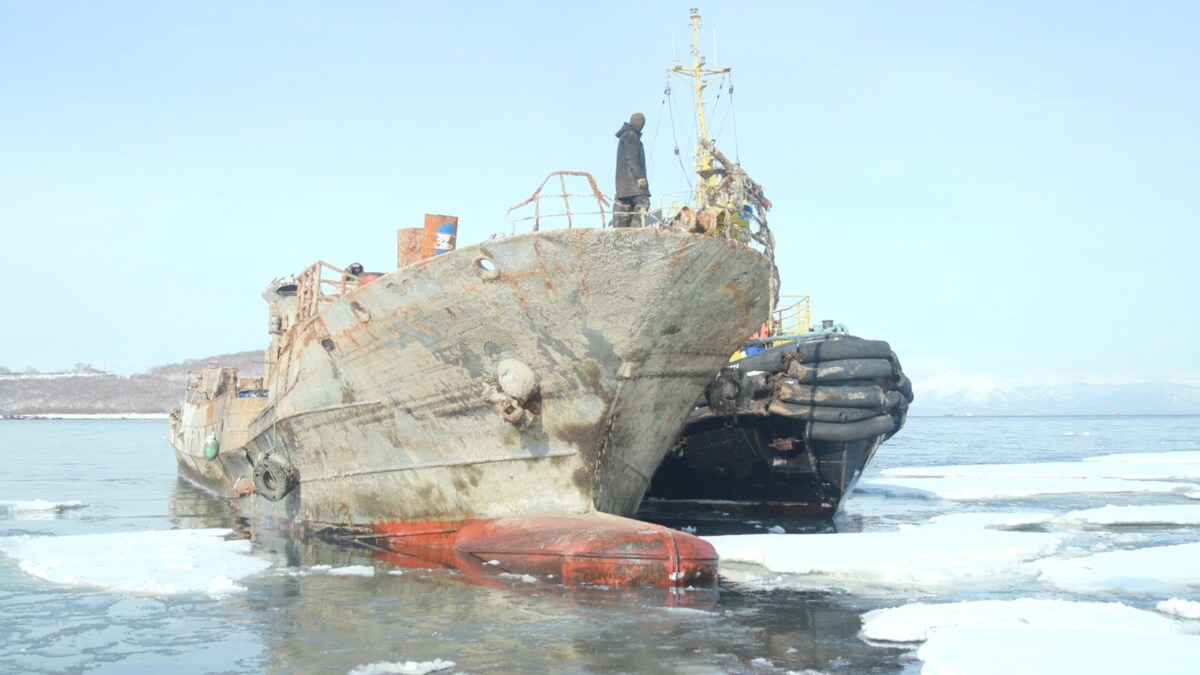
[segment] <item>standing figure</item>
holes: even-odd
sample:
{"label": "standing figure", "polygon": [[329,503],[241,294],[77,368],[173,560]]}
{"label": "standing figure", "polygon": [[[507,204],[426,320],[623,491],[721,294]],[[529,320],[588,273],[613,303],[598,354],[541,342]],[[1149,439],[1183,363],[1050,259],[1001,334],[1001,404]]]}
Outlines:
{"label": "standing figure", "polygon": [[619,139],[616,168],[616,186],[614,210],[614,227],[629,227],[635,223],[639,226],[644,226],[646,214],[648,210],[650,193],[646,176],[646,167],[644,149],[640,137],[645,124],[645,117],[640,113],[634,113],[616,134]]}

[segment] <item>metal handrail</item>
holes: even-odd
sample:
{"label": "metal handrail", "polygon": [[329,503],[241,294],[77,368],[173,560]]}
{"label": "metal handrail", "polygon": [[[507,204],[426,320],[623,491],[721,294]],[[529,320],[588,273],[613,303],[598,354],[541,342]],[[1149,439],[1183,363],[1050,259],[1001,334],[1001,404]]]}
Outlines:
{"label": "metal handrail", "polygon": [[[321,260],[318,260],[300,273],[297,279],[297,315],[300,320],[306,321],[315,317],[320,310],[322,303],[333,301],[335,298],[345,294],[347,282],[351,276],[343,269]],[[324,278],[323,271],[327,269],[331,271],[337,276],[337,280]],[[325,293],[326,286],[332,287],[336,292]]]}
{"label": "metal handrail", "polygon": [[[532,221],[532,232],[540,231],[541,218],[566,218],[568,229],[573,228],[575,216],[599,216],[600,226],[604,227],[608,221],[606,207],[611,207],[611,203],[600,190],[593,176],[587,172],[577,171],[555,171],[548,175],[530,197],[511,207],[505,212],[505,219],[510,224],[511,234],[516,234],[517,223],[528,221]],[[566,176],[581,177],[586,179],[591,190],[591,194],[572,194],[567,191]],[[594,199],[597,205],[597,210],[576,212],[571,211],[571,198],[584,199],[589,198]],[[542,199],[561,199],[563,203],[562,212],[542,213],[541,205]],[[557,176],[560,194],[542,195],[542,191],[551,180]],[[533,215],[516,218],[512,216],[513,212],[529,205],[533,203]]]}
{"label": "metal handrail", "polygon": [[[771,335],[795,335],[812,332],[810,295],[797,294],[785,294],[780,297],[781,306],[775,310],[771,330]],[[795,300],[789,305],[785,304],[791,300]]]}

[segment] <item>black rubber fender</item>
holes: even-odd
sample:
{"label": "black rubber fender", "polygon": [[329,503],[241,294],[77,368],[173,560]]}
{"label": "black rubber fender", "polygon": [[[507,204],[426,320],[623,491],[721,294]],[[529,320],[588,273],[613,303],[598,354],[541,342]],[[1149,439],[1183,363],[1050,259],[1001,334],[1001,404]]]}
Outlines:
{"label": "black rubber fender", "polygon": [[911,381],[902,372],[898,374],[894,388],[894,390],[899,392],[908,403],[912,403],[914,399],[914,393]]}
{"label": "black rubber fender", "polygon": [[878,409],[867,409],[797,404],[780,401],[774,401],[766,408],[769,413],[799,420],[815,422],[838,423],[856,422],[878,416],[883,412]]}
{"label": "black rubber fender", "polygon": [[907,403],[900,392],[896,391],[887,391],[885,394],[885,410],[892,411],[898,409],[903,404],[906,409]]}
{"label": "black rubber fender", "polygon": [[737,413],[740,407],[747,406],[753,395],[753,388],[746,373],[737,368],[725,368],[706,386],[705,395],[709,408],[715,413],[726,415]]}
{"label": "black rubber fender", "polygon": [[902,401],[901,405],[895,409],[890,411],[890,413],[895,423],[894,430],[885,436],[885,440],[890,438],[902,429],[906,421],[908,408],[907,403]]}
{"label": "black rubber fender", "polygon": [[257,493],[269,501],[276,502],[286,497],[299,483],[298,473],[293,465],[284,458],[272,454],[265,457],[254,467],[253,480]]}
{"label": "black rubber fender", "polygon": [[875,409],[883,409],[887,402],[883,389],[877,386],[816,386],[800,383],[793,378],[785,378],[781,381],[779,399],[785,402],[797,404],[821,406]]}
{"label": "black rubber fender", "polygon": [[806,363],[794,362],[789,364],[787,374],[802,383],[824,383],[848,380],[867,380],[891,378],[894,374],[894,365],[890,359],[844,359],[823,361],[816,363]]}
{"label": "black rubber fender", "polygon": [[794,350],[796,360],[803,364],[846,359],[886,359],[890,361],[892,354],[892,349],[886,341],[874,340],[867,340],[851,336],[846,336],[839,339],[830,339],[799,341]]}
{"label": "black rubber fender", "polygon": [[849,442],[867,439],[876,436],[883,436],[891,434],[896,428],[896,420],[889,414],[883,414],[860,421],[844,423],[811,422],[808,427],[807,434],[811,440],[845,442]]}

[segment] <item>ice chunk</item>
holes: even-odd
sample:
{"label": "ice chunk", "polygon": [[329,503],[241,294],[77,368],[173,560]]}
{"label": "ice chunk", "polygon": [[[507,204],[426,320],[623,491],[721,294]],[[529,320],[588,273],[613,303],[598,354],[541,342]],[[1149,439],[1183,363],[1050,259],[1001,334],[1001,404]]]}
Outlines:
{"label": "ice chunk", "polygon": [[1153,594],[1192,590],[1200,585],[1200,567],[1195,561],[1200,559],[1200,542],[1178,545],[1106,552],[1077,558],[1040,560],[1034,565],[1041,571],[1041,579],[1062,589],[1074,592],[1116,592]]}
{"label": "ice chunk", "polygon": [[432,661],[420,662],[411,661],[399,662],[379,662],[366,665],[360,665],[350,671],[348,675],[382,675],[389,674],[424,675],[428,673],[446,670],[455,667],[456,662],[438,659]]}
{"label": "ice chunk", "polygon": [[352,576],[375,577],[375,568],[364,565],[352,565],[350,566],[332,568],[327,570],[328,574],[336,576]]}
{"label": "ice chunk", "polygon": [[[737,563],[760,566],[772,572],[804,576],[819,576],[843,586],[878,585],[896,587],[944,588],[967,580],[984,581],[1017,577],[1033,580],[1037,575],[1037,569],[1023,564],[1054,552],[1063,540],[1063,535],[1038,532],[1018,532],[996,529],[1047,519],[1048,514],[962,514],[892,532],[775,535],[759,534],[704,537],[716,548],[721,560],[722,575],[734,574],[729,565]],[[778,583],[796,584],[799,579],[780,579]]]}
{"label": "ice chunk", "polygon": [[1072,511],[1061,517],[1064,522],[1072,525],[1091,527],[1106,527],[1120,525],[1200,525],[1200,506],[1184,505],[1109,506],[1100,508]]}
{"label": "ice chunk", "polygon": [[89,505],[80,501],[65,501],[59,502],[36,499],[23,501],[0,501],[0,516],[5,516],[16,519],[44,519],[55,518],[67,512],[85,508]]}
{"label": "ice chunk", "polygon": [[955,628],[1025,627],[1035,629],[1049,629],[1066,626],[1079,630],[1102,631],[1144,634],[1159,634],[1182,632],[1177,623],[1160,615],[1117,603],[1089,602],[1026,598],[1009,601],[972,601],[936,604],[915,603],[893,608],[870,611],[863,616],[863,629],[860,635],[865,639],[878,642],[909,643],[923,642],[935,633]]}
{"label": "ice chunk", "polygon": [[924,663],[921,673],[971,673],[975,675],[1011,675],[1015,673],[1054,673],[1058,674],[1129,673],[1146,672],[1149,667],[1155,674],[1194,673],[1200,657],[1200,636],[1179,634],[1144,634],[1060,628],[1035,628],[1006,626],[990,628],[960,628],[937,632],[919,649],[918,656]]}
{"label": "ice chunk", "polygon": [[99,588],[119,592],[153,595],[203,594],[222,596],[245,589],[233,582],[257,573],[271,566],[271,562],[249,555],[251,544],[246,540],[226,538],[233,533],[228,529],[191,529],[48,537],[20,537],[0,539],[0,550],[19,561],[19,567],[27,573],[50,582]]}
{"label": "ice chunk", "polygon": [[1200,602],[1175,598],[1160,602],[1156,606],[1156,610],[1161,613],[1181,618],[1200,621]]}

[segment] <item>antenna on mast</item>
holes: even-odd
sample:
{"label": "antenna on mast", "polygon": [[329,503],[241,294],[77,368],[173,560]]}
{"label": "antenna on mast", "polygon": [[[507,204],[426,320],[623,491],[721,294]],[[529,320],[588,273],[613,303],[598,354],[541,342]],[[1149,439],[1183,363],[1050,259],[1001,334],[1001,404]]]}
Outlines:
{"label": "antenna on mast", "polygon": [[[697,143],[695,154],[696,169],[698,174],[713,167],[714,159],[711,152],[705,147],[708,140],[708,130],[703,98],[703,91],[714,77],[729,73],[731,68],[705,68],[705,60],[700,53],[699,43],[701,18],[697,8],[691,8],[692,45],[692,64],[689,68],[679,64],[667,69],[667,73],[673,73],[688,82],[692,87],[696,105]],[[697,185],[697,203],[703,205],[716,185],[717,179],[715,175],[699,178]]]}

